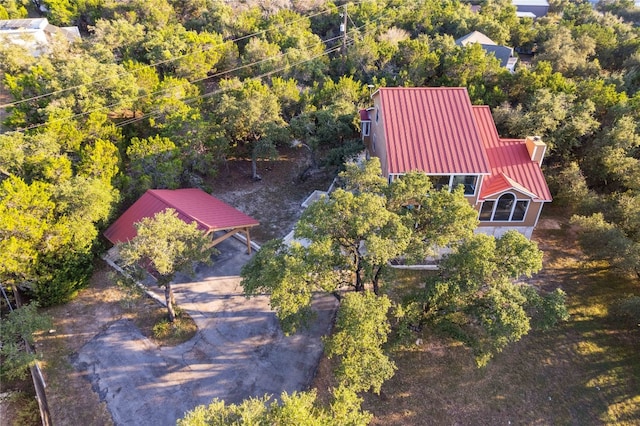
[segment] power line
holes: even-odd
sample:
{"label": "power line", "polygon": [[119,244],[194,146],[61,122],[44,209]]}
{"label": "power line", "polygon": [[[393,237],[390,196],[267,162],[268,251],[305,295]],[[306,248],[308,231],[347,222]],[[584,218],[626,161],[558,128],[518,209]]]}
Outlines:
{"label": "power line", "polygon": [[[242,65],[204,77],[184,82],[186,83],[191,84],[222,76],[237,71],[248,68],[283,57],[289,54],[291,52],[281,52],[276,55],[247,64]],[[79,113],[66,117],[52,120],[42,123],[31,125],[17,131],[27,131],[54,123],[82,117],[97,111],[108,110],[125,102],[126,101],[121,101],[115,103]],[[127,101],[133,101],[168,92],[173,89],[183,86],[184,83],[175,85],[153,92],[125,100]],[[333,41],[342,37],[341,35],[326,40],[322,40],[315,44],[310,46],[304,46],[308,49]]]}
{"label": "power line", "polygon": [[[112,80],[112,77],[100,79],[58,90],[23,99],[9,103],[0,105],[0,110],[27,102],[40,99],[80,88],[102,82]],[[300,18],[275,27],[257,32],[230,40],[226,40],[221,43],[209,47],[209,49],[216,47],[222,46],[229,41],[236,43],[245,39],[251,38],[281,28],[290,26],[305,19],[309,19],[332,11],[331,7],[313,14],[301,16]],[[143,66],[135,70],[122,72],[117,74],[115,78],[132,74],[138,70],[161,65],[182,59],[202,52],[194,51],[183,55],[167,59]]]}
{"label": "power line", "polygon": [[[326,50],[322,53],[293,64],[289,64],[277,69],[252,77],[250,79],[261,79],[277,73],[313,60],[331,53],[338,52],[343,46],[338,46]],[[116,127],[122,127],[145,119],[158,117],[162,114],[158,109],[154,112],[148,113],[139,117],[134,117],[116,124]],[[198,99],[203,99],[214,95],[223,91],[223,89],[218,89],[213,91],[189,98],[182,99],[183,102],[188,104],[194,102]],[[243,80],[242,84],[244,84]]]}
{"label": "power line", "polygon": [[[276,55],[247,64],[245,64],[201,78],[185,82],[191,84],[217,77],[267,62],[289,54],[291,52],[282,52]],[[33,125],[14,131],[21,132],[27,131],[54,123],[68,120],[84,116],[94,112],[112,108],[121,104],[126,101],[123,101],[80,113],[71,116],[53,120],[38,124]],[[262,78],[312,60],[325,55],[336,52],[341,49],[329,49],[322,53],[311,58],[300,61],[294,64],[288,64],[283,67],[252,78]],[[116,124],[118,127],[150,117],[159,116],[157,111],[152,114],[147,113],[140,117],[135,117]],[[128,100],[132,101],[167,92],[182,85],[176,85],[154,92],[136,97]],[[380,19],[381,16],[358,27],[352,28],[347,32],[356,34],[359,30]],[[305,46],[308,48],[328,43],[337,39],[345,37],[342,34],[326,40],[323,40],[311,46]],[[207,97],[220,91],[215,91],[207,94],[197,96],[192,99],[197,99],[203,97]],[[317,16],[329,10],[326,10],[309,16]],[[355,39],[349,37],[349,45],[353,44]],[[290,24],[296,22],[304,18],[304,17],[289,23]],[[91,84],[91,82],[78,86],[80,87]],[[265,30],[256,34],[267,32],[270,30]],[[134,70],[127,73],[133,73],[138,70]],[[281,28],[285,25],[283,25],[276,28]],[[365,0],[354,3],[357,4]],[[247,38],[251,36],[246,36],[242,38]],[[366,31],[367,34],[371,29]]]}
{"label": "power line", "polygon": [[[298,62],[294,64],[288,64],[281,68],[267,72],[257,76],[251,77],[254,79],[261,79],[271,75],[313,60],[326,55],[340,51],[344,47],[341,45],[339,46],[327,49],[322,53]],[[145,119],[158,117],[162,114],[158,109],[154,112],[148,113],[138,117],[133,117],[116,124],[117,127],[122,127]],[[198,99],[201,99],[212,96],[224,90],[219,89],[204,94],[180,100],[186,103],[191,103]],[[378,21],[381,17],[379,17],[373,20],[351,30],[350,31],[355,33],[359,30],[365,27],[372,22]],[[325,41],[325,42],[344,37],[340,35]],[[353,44],[355,41],[354,37],[348,40],[349,45]],[[374,29],[368,29],[365,33],[372,31]]]}
{"label": "power line", "polygon": [[[261,79],[276,73],[305,63],[326,55],[340,51],[344,47],[340,46],[327,49],[322,53],[293,64],[288,64],[281,68],[264,73],[250,78],[254,79]],[[159,117],[162,113],[158,110],[151,112],[139,117],[133,117],[116,124],[117,127],[123,127],[129,124],[143,120],[143,119]],[[180,100],[186,103],[191,103],[198,99],[207,98],[223,91],[221,88],[204,94]],[[352,37],[348,42],[349,45],[353,44],[354,40]],[[355,28],[354,31],[362,28],[366,25],[362,25],[362,26]],[[342,35],[341,35],[328,40],[342,38]]]}

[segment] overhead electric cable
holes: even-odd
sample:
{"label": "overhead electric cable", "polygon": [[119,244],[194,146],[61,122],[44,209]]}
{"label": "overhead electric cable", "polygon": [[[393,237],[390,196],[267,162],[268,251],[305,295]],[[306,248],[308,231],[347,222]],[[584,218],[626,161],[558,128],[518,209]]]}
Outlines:
{"label": "overhead electric cable", "polygon": [[[343,46],[338,46],[326,50],[322,53],[295,63],[286,65],[282,67],[250,78],[251,79],[261,79],[282,71],[286,70],[329,54],[339,51]],[[163,113],[158,110],[154,112],[148,113],[138,117],[134,117],[123,121],[116,124],[116,127],[122,127],[144,119],[159,117]],[[196,96],[182,99],[181,100],[187,104],[195,102],[197,99],[201,99],[209,97],[224,91],[222,88]]]}
{"label": "overhead electric cable", "polygon": [[[96,112],[104,110],[109,110],[127,101],[133,101],[168,92],[173,89],[180,87],[184,84],[182,83],[156,91],[104,106],[72,115],[68,117],[61,118],[48,121],[45,123],[41,123],[28,126],[22,129],[16,130],[21,132],[31,130],[50,124],[77,118]],[[191,84],[222,76],[240,70],[251,67],[283,57],[289,54],[289,52],[281,52],[276,55],[247,64],[240,65],[231,69],[218,72],[208,76],[188,81],[186,83]],[[305,48],[310,49],[334,40],[341,38],[343,36],[336,36],[329,39],[320,41],[310,46],[305,46]]]}
{"label": "overhead electric cable", "polygon": [[[290,52],[280,52],[279,54],[252,63],[244,64],[234,68],[216,73],[205,77],[189,81],[186,83],[196,83],[247,68],[282,57]],[[85,116],[93,112],[105,110],[119,105],[126,101],[122,101],[80,113],[67,117],[29,126],[14,131],[22,132],[45,126],[49,124]],[[321,54],[288,66],[251,78],[261,78],[286,69],[334,52],[340,49],[328,49]],[[161,90],[129,99],[130,100],[138,100],[152,95],[164,93],[181,85],[175,85]],[[350,29],[347,33],[355,33],[369,24],[379,20],[381,16],[357,27]],[[308,48],[323,44],[342,38],[344,36],[340,35],[326,40],[323,40],[311,46],[305,46]],[[270,31],[270,29],[242,37],[234,40],[239,40]],[[140,119],[152,116],[154,115],[147,113],[140,117],[135,117],[129,120],[139,121]],[[329,9],[307,16],[312,17],[320,15],[331,9]],[[286,25],[282,25],[276,28],[281,28],[305,18],[303,17],[297,20],[292,21]],[[352,45],[355,39],[349,36],[348,44]],[[117,124],[119,127],[123,123],[128,124],[128,120]],[[79,87],[91,84],[91,82],[77,86]],[[208,93],[197,97],[207,97]],[[361,0],[353,4],[361,3],[365,0]],[[371,32],[371,28],[364,33]],[[137,72],[134,70],[127,73]]]}
{"label": "overhead electric cable", "polygon": [[[113,78],[111,77],[91,81],[77,85],[38,95],[29,98],[23,99],[9,103],[0,105],[0,109],[11,107],[27,102],[40,99],[73,90],[105,81],[109,81]],[[312,18],[331,11],[331,7],[319,12],[308,15],[304,15],[299,18],[281,25],[229,40],[224,40],[223,43],[210,46],[209,49],[216,47],[221,46],[230,41],[234,43],[279,29],[290,26],[302,20]],[[151,64],[145,65],[135,70],[122,72],[117,74],[115,78],[127,75],[132,74],[140,69],[154,67],[182,59],[200,52],[201,51],[194,51],[179,56],[156,62]]]}

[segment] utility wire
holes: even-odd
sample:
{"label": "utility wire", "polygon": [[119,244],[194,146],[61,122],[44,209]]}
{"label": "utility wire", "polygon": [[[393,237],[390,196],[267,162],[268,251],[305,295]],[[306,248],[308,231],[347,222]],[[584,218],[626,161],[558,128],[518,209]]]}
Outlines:
{"label": "utility wire", "polygon": [[[71,116],[53,120],[29,126],[14,131],[18,132],[22,132],[45,126],[54,123],[68,120],[84,116],[94,112],[112,108],[121,104],[126,101],[122,101],[80,113]],[[280,52],[279,54],[264,59],[223,71],[201,78],[187,81],[187,83],[194,83],[217,77],[279,58],[289,54],[289,52]],[[309,59],[301,61],[297,63],[287,65],[279,69],[251,78],[263,78],[276,72],[282,71],[288,68],[293,67],[339,50],[339,48],[335,49],[330,49]],[[172,86],[158,91],[136,97],[128,100],[137,100],[157,94],[164,93],[183,85]],[[140,117],[135,117],[116,124],[120,127],[129,123],[129,120],[138,121],[143,118],[151,117],[161,115],[157,113],[151,114],[147,113]],[[323,11],[310,15],[275,28],[282,28],[305,18],[317,16],[331,10],[330,8]],[[382,17],[378,17],[362,25],[349,30],[348,33],[355,33],[367,25],[380,19]],[[343,37],[339,35],[329,39],[321,41],[307,48],[325,44]],[[251,35],[241,37],[234,40],[239,40],[270,31],[271,29],[255,33]],[[75,87],[82,87],[102,80],[93,81]],[[355,39],[349,36],[348,44],[352,45]],[[52,94],[73,89],[69,88],[50,93]],[[128,72],[120,75],[131,74],[142,68]],[[37,99],[48,95],[44,94],[31,99]],[[211,96],[208,94],[194,97],[196,98]],[[361,0],[353,4],[361,3],[366,0]],[[25,99],[18,102],[27,102],[29,99]],[[148,65],[141,68],[153,66],[154,65]],[[11,104],[0,106],[1,108]],[[368,30],[365,33],[372,31]]]}
{"label": "utility wire", "polygon": [[[323,56],[339,51],[343,46],[338,46],[326,50],[322,53],[293,64],[289,64],[277,69],[252,77],[250,79],[261,79],[282,71],[295,67],[304,63],[309,62]],[[163,114],[160,110],[156,110],[139,117],[134,117],[116,124],[116,127],[123,127],[141,120],[151,118],[156,118]],[[181,99],[184,103],[189,104],[194,102],[199,99],[207,98],[224,91],[224,89],[219,89],[189,98]],[[244,84],[243,80],[242,84]]]}
{"label": "utility wire", "polygon": [[[121,104],[127,101],[133,101],[138,100],[155,95],[162,94],[185,85],[183,84],[177,84],[163,89],[111,104],[90,110],[75,114],[71,116],[47,121],[47,122],[28,126],[17,131],[26,131],[41,127],[50,124],[77,118],[99,111],[108,110]],[[283,57],[291,52],[281,52],[276,55],[250,63],[241,65],[228,70],[221,71],[208,76],[188,81],[185,83],[191,84],[222,76],[240,70],[248,68]],[[333,41],[343,36],[336,36],[326,40],[322,40],[315,44],[310,46],[304,46],[308,49]]]}
{"label": "utility wire", "polygon": [[[339,46],[327,49],[322,53],[315,56],[298,62],[294,64],[289,64],[278,69],[267,72],[257,76],[251,77],[253,79],[261,79],[267,77],[276,73],[299,65],[329,54],[337,52],[341,50],[343,46]],[[160,110],[156,110],[139,117],[133,117],[116,124],[116,127],[122,127],[145,119],[158,117],[163,114]],[[180,99],[187,104],[195,102],[195,100],[209,97],[214,95],[223,91],[223,89],[219,89],[200,95],[189,98]],[[357,31],[365,27],[372,22],[375,22],[382,17],[379,17],[349,31],[357,34]],[[347,44],[352,46],[355,41],[355,37],[348,37]],[[329,41],[343,37],[341,35],[325,41]],[[373,30],[374,29],[366,29],[365,34]]]}
{"label": "utility wire", "polygon": [[[100,79],[58,90],[23,99],[9,103],[0,105],[0,110],[27,102],[40,99],[80,88],[102,82],[111,80],[112,77]],[[226,40],[219,44],[209,46],[207,50],[217,47],[222,46],[229,41],[236,43],[245,39],[254,37],[275,30],[290,26],[305,19],[309,19],[331,11],[331,7],[324,10],[313,14],[302,16],[299,18],[276,27],[260,31],[230,40]],[[118,73],[116,77],[120,77],[131,74],[141,69],[157,66],[176,61],[201,52],[195,51],[175,57],[149,64],[135,70]]]}
{"label": "utility wire", "polygon": [[[313,60],[326,55],[340,51],[343,46],[339,46],[327,49],[322,53],[293,64],[288,64],[280,68],[252,77],[250,79],[261,79],[285,70]],[[123,127],[129,124],[149,118],[156,118],[163,114],[160,110],[154,111],[152,111],[139,117],[133,117],[116,124],[116,127]],[[200,99],[207,98],[223,91],[223,89],[219,89],[209,92],[189,98],[180,99],[185,103],[189,104],[195,102],[195,100]],[[355,39],[350,37],[347,42],[349,46],[354,43]],[[353,29],[352,31],[358,30],[364,27],[365,25]],[[339,36],[332,38],[335,39],[340,38],[343,36]]]}

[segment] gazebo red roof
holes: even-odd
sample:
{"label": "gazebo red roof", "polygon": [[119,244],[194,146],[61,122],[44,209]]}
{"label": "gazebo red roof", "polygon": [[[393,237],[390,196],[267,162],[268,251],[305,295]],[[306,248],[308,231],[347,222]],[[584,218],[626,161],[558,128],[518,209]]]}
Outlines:
{"label": "gazebo red roof", "polygon": [[178,217],[188,223],[195,221],[200,229],[207,233],[224,230],[257,226],[259,222],[222,201],[197,188],[168,190],[149,190],[118,218],[104,233],[105,237],[114,244],[128,241],[137,235],[134,224],[146,217],[152,217],[156,214],[170,208],[176,210]]}

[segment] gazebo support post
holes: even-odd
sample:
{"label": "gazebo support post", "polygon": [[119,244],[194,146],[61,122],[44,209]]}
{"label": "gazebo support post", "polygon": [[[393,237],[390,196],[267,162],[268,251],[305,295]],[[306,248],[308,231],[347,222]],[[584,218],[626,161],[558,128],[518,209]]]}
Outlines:
{"label": "gazebo support post", "polygon": [[244,228],[246,237],[247,245],[247,251],[250,256],[251,252],[251,248],[250,231],[248,227],[246,228]]}

